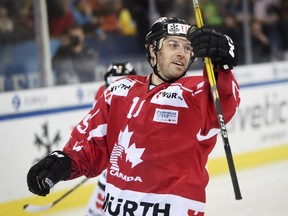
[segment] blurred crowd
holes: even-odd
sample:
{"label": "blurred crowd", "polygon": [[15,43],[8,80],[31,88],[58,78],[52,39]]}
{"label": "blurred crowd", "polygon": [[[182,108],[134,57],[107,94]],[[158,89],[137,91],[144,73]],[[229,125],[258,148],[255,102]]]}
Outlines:
{"label": "blurred crowd", "polygon": [[[95,60],[91,67],[95,67],[96,62],[99,60],[105,50],[97,49],[97,46],[93,46],[93,41],[97,43],[117,44],[117,41],[123,45],[123,40],[115,40],[115,37],[128,38],[136,39],[137,43],[132,45],[134,46],[133,52],[144,54],[144,44],[145,36],[153,20],[160,16],[171,16],[183,18],[191,24],[195,24],[193,4],[191,0],[76,0],[46,0],[49,32],[51,39],[55,38],[61,41],[59,48],[53,55],[53,69],[57,72],[63,67],[56,58],[72,58],[69,68],[79,65],[83,58],[82,56],[76,65],[75,61],[83,50],[85,58]],[[211,26],[230,36],[241,47],[240,60],[240,64],[247,64],[247,49],[244,35],[245,23],[248,23],[250,44],[251,44],[250,51],[252,58],[252,63],[287,60],[288,56],[288,0],[199,0],[205,25]],[[35,13],[33,5],[33,0],[0,0],[0,42],[1,46],[9,44],[21,43],[28,41],[35,40]],[[82,36],[78,38],[71,35],[71,28],[81,28]],[[92,78],[88,76],[83,81],[76,77],[75,82],[83,82]],[[57,84],[65,84],[62,78]],[[85,45],[91,48],[87,51]],[[125,55],[125,50],[120,51]],[[57,79],[62,76],[56,75]],[[128,41],[127,49],[130,47]],[[89,41],[88,45],[85,41]]]}
{"label": "blurred crowd", "polygon": [[[143,47],[143,40],[151,23],[151,17],[164,16],[174,16],[182,18],[195,25],[192,0],[127,0],[46,0],[50,37],[61,37],[66,33],[69,27],[76,24],[82,27],[87,37],[92,37],[96,40],[105,40],[108,34],[119,34],[125,36],[136,36],[140,38],[139,45]],[[269,60],[269,56],[275,59],[284,58],[284,54],[288,48],[287,42],[288,0],[246,0],[248,4],[249,16],[249,20],[253,52],[266,54],[265,59],[261,60],[258,55],[253,55],[256,62]],[[19,42],[25,40],[30,40],[34,38],[34,21],[33,0],[0,0],[0,44]],[[243,21],[248,15],[244,13],[243,0],[200,0],[205,25],[206,24],[218,28],[225,33],[230,35],[234,40],[238,41],[240,45],[244,45],[243,36]]]}
{"label": "blurred crowd", "polygon": [[[141,32],[142,21],[140,19],[146,13],[144,7],[138,3],[140,7],[135,7],[134,0],[46,0],[47,12],[50,37],[55,38],[61,37],[66,34],[68,29],[73,25],[78,25],[82,27],[87,37],[93,37],[98,40],[105,40],[107,34],[119,34],[125,36],[135,35],[139,32]],[[0,0],[0,44],[20,42],[34,38],[35,30],[33,0]],[[137,26],[134,22],[140,20]],[[131,10],[132,6],[134,8],[132,14]],[[146,27],[150,23],[145,23]],[[142,2],[146,5],[145,1]]]}

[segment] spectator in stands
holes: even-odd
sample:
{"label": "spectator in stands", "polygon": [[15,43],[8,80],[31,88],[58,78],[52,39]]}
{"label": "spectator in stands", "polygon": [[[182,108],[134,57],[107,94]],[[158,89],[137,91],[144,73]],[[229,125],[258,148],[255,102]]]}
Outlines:
{"label": "spectator in stands", "polygon": [[60,37],[66,32],[69,27],[75,24],[75,22],[74,18],[70,9],[70,0],[46,0],[49,26],[50,36],[53,37]]}
{"label": "spectator in stands", "polygon": [[132,16],[135,21],[137,27],[138,37],[138,46],[140,51],[144,53],[145,52],[145,48],[143,45],[145,42],[145,36],[149,30],[150,26],[149,11],[149,1],[145,0],[136,0],[138,1],[132,0],[126,0],[127,3],[128,1],[130,5],[134,5],[129,7],[133,8],[133,10],[131,10]]}
{"label": "spectator in stands", "polygon": [[105,33],[100,27],[102,20],[100,16],[95,15],[91,1],[87,0],[72,0],[71,3],[71,10],[76,23],[79,25],[81,25],[86,35],[93,35],[91,36],[97,35],[98,39],[102,40],[106,39]]}
{"label": "spectator in stands", "polygon": [[191,13],[191,11],[194,11],[193,6],[193,2],[190,0],[174,0],[173,9],[173,13],[171,14],[175,17],[178,17],[188,21],[188,23],[193,24],[195,24],[193,20],[194,20],[194,13]]}
{"label": "spectator in stands", "polygon": [[287,41],[288,35],[288,0],[281,0],[280,7],[281,8],[280,15],[280,35],[282,38],[283,43],[284,55],[285,60],[288,60],[288,39]]}
{"label": "spectator in stands", "polygon": [[[238,26],[239,25],[243,25],[243,20],[244,22],[245,16],[244,11],[243,4],[242,0],[225,0],[227,1],[222,0],[223,2],[223,9],[222,13],[225,14],[229,13],[233,15]],[[252,8],[252,3],[253,2],[249,1],[248,2],[249,7],[248,5],[249,10],[252,10],[249,8]],[[248,12],[251,13],[251,11]]]}
{"label": "spectator in stands", "polygon": [[99,39],[105,39],[105,33],[113,33],[122,35],[127,36],[136,35],[137,30],[133,19],[130,12],[123,4],[122,0],[115,0],[111,1],[103,0],[97,2],[93,2],[89,0],[73,0],[71,5],[71,9],[76,23],[82,26],[86,34],[96,34]]}
{"label": "spectator in stands", "polygon": [[173,9],[174,4],[175,0],[155,0],[155,4],[157,12],[158,12],[160,17],[163,17],[168,16],[172,13],[171,12]]}
{"label": "spectator in stands", "polygon": [[115,0],[114,2],[114,6],[118,19],[118,26],[120,34],[124,36],[133,36],[137,34],[137,30],[136,25],[128,8],[126,8],[123,4],[122,0]]}
{"label": "spectator in stands", "polygon": [[24,23],[27,27],[34,28],[34,13],[33,0],[24,0],[20,8],[19,9],[19,17],[20,21]]}
{"label": "spectator in stands", "polygon": [[0,3],[0,40],[2,44],[6,43],[10,43],[21,42],[27,40],[32,40],[34,37],[34,20],[33,5],[31,0],[26,0],[21,2],[17,6],[15,1],[11,1],[9,5],[6,1]]}
{"label": "spectator in stands", "polygon": [[250,24],[251,34],[251,40],[253,57],[253,61],[254,63],[267,62],[271,61],[271,56],[272,52],[268,37],[267,36],[263,31],[261,22],[255,19],[253,19]]}
{"label": "spectator in stands", "polygon": [[4,6],[0,5],[0,32],[1,36],[3,34],[11,33],[12,32],[14,28],[14,24],[12,20],[8,15],[7,10]]}
{"label": "spectator in stands", "polygon": [[215,28],[216,28],[223,24],[223,20],[220,14],[219,8],[218,7],[217,2],[214,2],[210,0],[204,0],[203,3],[203,18],[206,25],[209,25],[214,27]]}
{"label": "spectator in stands", "polygon": [[254,7],[253,14],[254,18],[261,22],[263,30],[266,34],[268,38],[272,51],[272,55],[273,59],[279,60],[282,59],[282,52],[281,54],[282,46],[282,41],[281,39],[279,26],[280,26],[280,12],[279,0],[254,0]]}
{"label": "spectator in stands", "polygon": [[98,1],[92,0],[86,0],[90,2],[91,8],[92,6],[94,16],[97,16],[100,21],[100,29],[104,31],[106,33],[114,33],[118,31],[118,20],[117,15],[115,11],[114,5],[114,0],[96,0]]}
{"label": "spectator in stands", "polygon": [[62,46],[58,49],[52,62],[54,71],[56,76],[56,85],[70,84],[82,82],[90,82],[94,80],[94,73],[97,62],[98,57],[97,52],[93,49],[85,46],[84,42],[85,38],[84,32],[81,26],[73,25],[68,30],[67,34],[63,36],[62,40],[63,42]]}

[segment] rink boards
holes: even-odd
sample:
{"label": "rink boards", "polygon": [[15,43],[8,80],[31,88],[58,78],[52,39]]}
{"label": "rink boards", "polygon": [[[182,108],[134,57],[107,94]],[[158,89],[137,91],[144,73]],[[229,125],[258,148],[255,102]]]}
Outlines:
{"label": "rink boards", "polygon": [[[92,106],[94,96],[96,91],[103,83],[91,83],[89,84],[77,85],[1,93],[0,98],[0,115],[1,159],[0,212],[12,215],[30,215],[22,211],[22,206],[27,203],[40,204],[46,204],[53,201],[63,194],[63,190],[73,187],[80,180],[75,180],[61,183],[54,188],[52,194],[44,198],[31,195],[26,186],[26,174],[32,164],[52,150],[62,148],[65,144],[73,127],[82,119]],[[234,157],[235,166],[238,170],[288,159],[288,62],[239,67],[235,68],[234,73],[240,85],[241,93],[241,105],[236,117],[227,125],[229,139]],[[66,200],[54,207],[50,211],[55,211],[73,206],[85,205],[94,186],[96,179],[90,181],[90,183],[82,187]],[[208,166],[211,175],[215,175],[228,172],[222,140],[219,135],[218,142],[211,155],[211,159]],[[34,215],[45,215],[40,213]]]}

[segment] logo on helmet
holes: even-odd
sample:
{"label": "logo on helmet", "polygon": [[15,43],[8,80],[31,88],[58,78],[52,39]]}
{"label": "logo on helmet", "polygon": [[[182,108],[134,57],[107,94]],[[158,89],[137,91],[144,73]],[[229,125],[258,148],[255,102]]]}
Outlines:
{"label": "logo on helmet", "polygon": [[187,34],[187,32],[190,26],[188,25],[177,23],[171,23],[167,25],[167,28],[168,34],[174,35],[183,34]]}

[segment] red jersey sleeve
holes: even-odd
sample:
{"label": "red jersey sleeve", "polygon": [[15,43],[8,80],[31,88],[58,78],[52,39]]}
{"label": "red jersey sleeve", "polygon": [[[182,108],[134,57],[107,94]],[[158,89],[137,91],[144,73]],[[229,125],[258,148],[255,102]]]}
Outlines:
{"label": "red jersey sleeve", "polygon": [[102,85],[98,90],[95,95],[95,98],[93,99],[98,100],[100,98],[103,93],[105,89],[105,85]]}
{"label": "red jersey sleeve", "polygon": [[[218,71],[217,82],[216,86],[218,91],[223,117],[226,124],[231,120],[236,113],[239,106],[240,102],[239,86],[233,75],[232,71],[226,71],[228,70],[222,71],[220,68]],[[206,97],[201,97],[200,105],[199,109],[201,110],[202,122],[202,134],[206,134],[214,128],[219,130],[218,116],[217,115],[213,97],[207,75],[206,68],[204,68],[204,83],[203,90]]]}
{"label": "red jersey sleeve", "polygon": [[65,146],[63,150],[71,159],[72,169],[71,175],[69,179],[76,178],[80,176],[84,175],[88,177],[93,177],[99,175],[106,167],[109,159],[107,145],[106,141],[107,129],[107,115],[108,105],[105,101],[104,97],[100,97],[93,108],[72,131],[70,138],[68,142]]}

